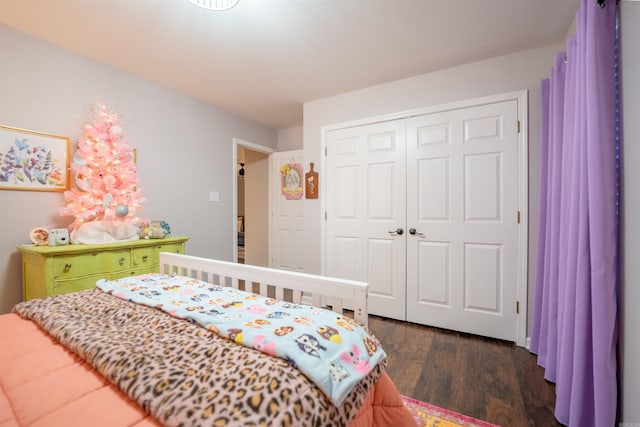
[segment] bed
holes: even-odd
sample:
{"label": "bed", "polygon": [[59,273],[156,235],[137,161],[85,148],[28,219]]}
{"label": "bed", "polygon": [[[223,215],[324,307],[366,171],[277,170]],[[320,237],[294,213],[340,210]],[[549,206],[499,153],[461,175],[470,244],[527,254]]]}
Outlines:
{"label": "bed", "polygon": [[[99,280],[95,289],[19,303],[10,314],[0,315],[0,426],[199,426],[331,426],[415,426],[385,370],[387,355],[367,328],[367,287],[365,283],[161,252],[159,273],[112,280]],[[353,312],[353,319],[342,312],[346,303]]]}

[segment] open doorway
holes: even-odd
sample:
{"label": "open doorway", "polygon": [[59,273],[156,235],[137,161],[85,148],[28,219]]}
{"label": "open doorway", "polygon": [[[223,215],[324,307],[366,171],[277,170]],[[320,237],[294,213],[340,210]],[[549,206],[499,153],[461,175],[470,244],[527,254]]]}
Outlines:
{"label": "open doorway", "polygon": [[233,239],[234,247],[234,261],[254,265],[269,266],[269,155],[276,150],[234,138],[234,153],[233,157],[234,167],[234,235]]}

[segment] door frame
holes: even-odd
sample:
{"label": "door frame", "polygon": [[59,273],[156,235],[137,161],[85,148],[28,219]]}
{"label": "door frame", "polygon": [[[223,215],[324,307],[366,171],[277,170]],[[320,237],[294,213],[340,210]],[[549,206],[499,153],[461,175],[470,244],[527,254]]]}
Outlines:
{"label": "door frame", "polygon": [[[528,224],[529,220],[528,209],[528,106],[528,90],[523,90],[505,93],[442,104],[405,111],[376,116],[323,126],[321,128],[321,151],[320,170],[322,174],[326,174],[327,132],[334,130],[388,121],[404,119],[417,116],[512,100],[517,101],[517,118],[519,122],[518,145],[518,208],[520,215],[520,225],[517,232],[518,250],[516,296],[518,303],[519,309],[516,315],[516,344],[525,348],[527,339],[528,303]],[[326,275],[326,224],[324,219],[321,223],[320,231],[321,257],[321,272]],[[326,186],[320,186],[320,200],[321,212],[326,216]]]}
{"label": "door frame", "polygon": [[[238,263],[237,235],[238,198],[237,173],[237,151],[239,147],[267,154],[271,154],[277,151],[277,150],[271,147],[264,146],[238,138],[232,138],[232,171],[233,175],[232,184],[232,219],[231,217],[232,228],[233,262]],[[271,251],[270,243],[271,239],[271,215],[269,215],[268,225],[269,227],[269,252]],[[269,211],[270,213],[271,200],[269,197]],[[272,176],[269,172],[269,182],[271,182]],[[269,258],[270,260],[271,253],[269,253]]]}

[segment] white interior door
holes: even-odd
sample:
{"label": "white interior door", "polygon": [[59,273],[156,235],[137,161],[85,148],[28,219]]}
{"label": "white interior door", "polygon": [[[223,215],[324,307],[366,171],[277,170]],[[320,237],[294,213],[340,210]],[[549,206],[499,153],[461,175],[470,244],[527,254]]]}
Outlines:
{"label": "white interior door", "polygon": [[365,281],[370,284],[368,301],[370,313],[397,319],[405,319],[406,234],[404,230],[406,202],[405,181],[405,126],[403,121],[393,121],[331,131],[326,134],[326,230],[326,275]]}
{"label": "white interior door", "polygon": [[518,248],[517,244],[518,210],[518,166],[517,101],[513,100],[410,118],[407,123],[407,211],[407,227],[416,231],[407,235],[407,321],[514,341],[516,337],[516,315]]}
{"label": "white interior door", "polygon": [[304,199],[288,200],[281,194],[280,167],[291,162],[303,164],[303,150],[294,150],[296,151],[277,152],[270,155],[270,173],[271,181],[270,186],[272,211],[271,211],[270,266],[276,268],[294,271],[303,271],[303,261],[301,257],[303,253],[304,219]]}

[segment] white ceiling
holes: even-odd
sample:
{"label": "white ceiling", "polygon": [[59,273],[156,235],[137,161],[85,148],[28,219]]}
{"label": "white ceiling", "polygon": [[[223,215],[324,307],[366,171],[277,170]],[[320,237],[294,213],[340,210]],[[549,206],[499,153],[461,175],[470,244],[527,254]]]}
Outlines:
{"label": "white ceiling", "polygon": [[242,0],[232,11],[216,12],[202,10],[184,0],[0,0],[0,22],[63,47],[275,129],[302,125],[302,103],[342,93],[483,59],[563,41],[581,0]]}

